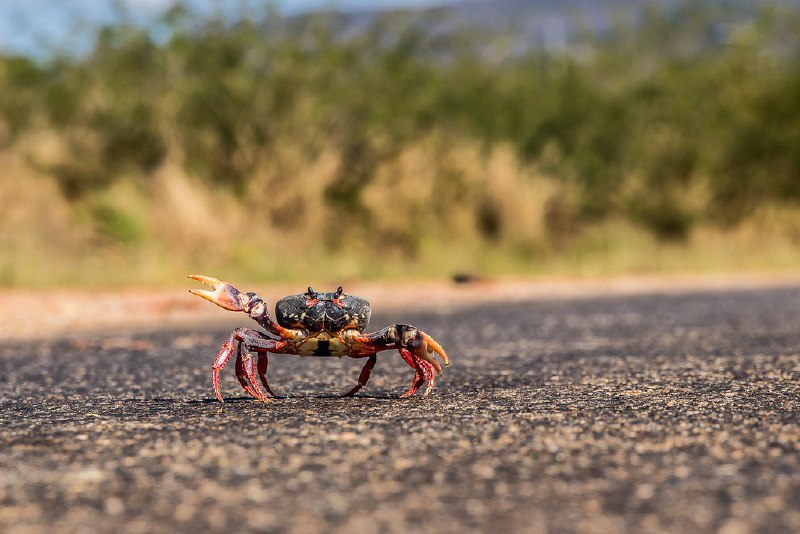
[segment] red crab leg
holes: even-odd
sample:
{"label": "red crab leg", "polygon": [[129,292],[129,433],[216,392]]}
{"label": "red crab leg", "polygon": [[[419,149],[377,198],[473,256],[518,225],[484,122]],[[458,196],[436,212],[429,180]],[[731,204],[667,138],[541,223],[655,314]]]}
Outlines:
{"label": "red crab leg", "polygon": [[220,392],[220,373],[227,363],[233,353],[234,347],[234,339],[236,334],[235,330],[222,345],[215,359],[212,369],[212,380],[216,396],[220,402],[224,402],[224,401]]}
{"label": "red crab leg", "polygon": [[358,379],[357,385],[353,387],[350,391],[343,395],[343,397],[348,397],[352,396],[357,392],[364,386],[366,385],[371,375],[371,372],[375,364],[377,359],[375,354],[372,354],[362,369],[362,370]]}
{"label": "red crab leg", "polygon": [[420,386],[424,383],[427,374],[425,369],[421,365],[419,359],[414,357],[409,351],[404,348],[399,348],[398,350],[405,361],[416,370],[414,380],[408,391],[401,396],[401,398],[407,398],[415,394]]}
{"label": "red crab leg", "polygon": [[257,366],[260,379],[267,392],[274,397],[277,397],[270,387],[268,383],[266,374],[268,366],[268,356],[266,352],[260,352],[259,355]]}
{"label": "red crab leg", "polygon": [[423,397],[428,396],[434,385],[437,374],[433,366],[428,362],[422,359],[416,358],[416,363],[420,365],[424,372],[424,380],[427,380],[427,385],[423,393]]}
{"label": "red crab leg", "polygon": [[424,360],[419,359],[418,362],[425,372],[425,380],[427,380],[427,385],[423,393],[423,397],[427,397],[433,387],[437,374],[433,366],[428,362]]}
{"label": "red crab leg", "polygon": [[415,379],[421,380],[417,387],[427,380],[428,383],[421,395],[426,398],[433,388],[433,384],[436,380],[436,369],[434,369],[432,365],[421,358],[415,358],[414,362],[422,369],[422,377],[414,376]]}
{"label": "red crab leg", "polygon": [[259,398],[259,396],[251,386],[247,377],[241,351],[241,343],[239,343],[239,347],[237,350],[237,357],[235,363],[235,368],[236,376],[245,391],[252,397]]}
{"label": "red crab leg", "polygon": [[428,381],[428,385],[427,385],[425,390],[423,393],[423,397],[427,397],[432,389],[433,388],[436,376],[436,375],[431,368],[430,373],[430,377]]}
{"label": "red crab leg", "polygon": [[238,380],[247,393],[260,400],[269,400],[260,388],[256,380],[256,371],[254,359],[246,350],[242,342],[239,342],[237,347],[236,374]]}
{"label": "red crab leg", "polygon": [[251,354],[246,351],[243,355],[243,367],[247,381],[249,382],[250,387],[255,393],[256,398],[263,401],[271,401],[261,389],[256,378],[257,370],[255,360]]}
{"label": "red crab leg", "polygon": [[[243,343],[245,347],[259,352],[270,351],[279,351],[285,346],[285,342],[271,339],[256,331],[244,328],[236,328],[222,345],[214,361],[212,368],[212,380],[216,397],[220,402],[224,402],[220,390],[220,373],[227,363],[234,352],[234,342]],[[252,356],[248,358],[243,358],[241,364],[241,371],[237,363],[237,378],[241,372],[249,380],[250,392],[243,382],[242,385],[248,393],[258,398],[266,400],[266,396],[260,389],[256,383],[254,388],[256,371]]]}

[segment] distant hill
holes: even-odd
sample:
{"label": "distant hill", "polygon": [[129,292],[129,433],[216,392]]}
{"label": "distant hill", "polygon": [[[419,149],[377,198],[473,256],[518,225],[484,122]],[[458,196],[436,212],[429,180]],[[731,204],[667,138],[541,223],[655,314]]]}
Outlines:
{"label": "distant hill", "polygon": [[[414,19],[421,29],[434,33],[445,34],[465,30],[489,35],[517,35],[514,46],[525,48],[536,46],[555,48],[567,45],[584,32],[601,35],[618,22],[634,23],[646,9],[652,8],[667,12],[686,6],[715,9],[725,18],[736,21],[748,18],[765,6],[776,6],[788,9],[800,9],[800,0],[466,0],[444,2],[438,7],[387,10],[379,8],[324,10],[335,22],[339,36],[348,37],[366,31],[387,13]],[[53,52],[82,55],[90,50],[94,29],[121,21],[113,2],[99,2],[89,10],[90,0],[71,3],[48,0],[32,3],[40,6],[49,14],[45,20],[38,16],[40,9],[31,7],[22,0],[0,0],[0,51],[43,57]],[[168,2],[130,0],[119,4],[125,6],[125,20],[144,27],[154,24]],[[228,20],[234,20],[242,13],[233,0],[184,0],[184,6],[201,17],[210,17],[219,12]],[[319,14],[315,12],[301,12],[294,8],[268,26],[268,30],[288,30]],[[256,5],[257,0],[243,0],[242,5]]]}
{"label": "distant hill", "polygon": [[[759,10],[769,7],[800,10],[800,0],[695,0],[691,3],[684,0],[467,0],[462,2],[444,4],[438,7],[402,10],[394,10],[393,13],[417,18],[421,25],[432,31],[445,33],[460,30],[482,32],[488,35],[511,32],[519,37],[518,43],[527,46],[559,47],[567,45],[583,32],[600,35],[608,31],[617,23],[634,24],[648,8],[667,13],[688,5],[695,9],[715,9],[725,21],[734,22],[752,18]],[[343,35],[351,35],[369,27],[387,11],[364,9],[338,12]]]}

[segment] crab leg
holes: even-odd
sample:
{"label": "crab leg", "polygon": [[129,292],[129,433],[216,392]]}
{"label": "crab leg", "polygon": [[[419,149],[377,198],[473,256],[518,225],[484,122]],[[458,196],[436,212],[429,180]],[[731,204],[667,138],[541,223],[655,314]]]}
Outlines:
{"label": "crab leg", "polygon": [[[236,328],[222,345],[212,367],[212,381],[217,399],[224,403],[220,390],[220,373],[227,363],[232,355],[237,342],[247,348],[258,351],[279,350],[284,346],[285,342],[271,339],[256,331],[244,328]],[[252,356],[242,356],[240,352],[237,356],[237,375],[245,391],[257,398],[264,400],[268,399],[255,382],[256,371]],[[248,382],[249,388],[244,384],[243,377]],[[238,365],[241,360],[241,367]]]}
{"label": "crab leg", "polygon": [[261,389],[256,379],[256,367],[255,360],[249,352],[243,342],[239,342],[238,347],[237,363],[236,371],[237,377],[245,390],[254,397],[260,400],[266,401],[270,400]]}
{"label": "crab leg", "polygon": [[357,385],[353,387],[350,391],[343,395],[343,397],[348,397],[352,396],[357,392],[364,386],[366,385],[371,375],[371,372],[376,362],[376,355],[372,354],[364,366],[359,376]]}
{"label": "crab leg", "polygon": [[234,347],[234,342],[236,331],[229,336],[229,337],[222,345],[216,357],[212,366],[212,382],[216,396],[220,402],[224,402],[220,392],[220,373],[227,363],[233,353]]}
{"label": "crab leg", "polygon": [[407,350],[401,347],[399,351],[404,360],[412,367],[415,369],[415,375],[411,386],[408,391],[401,396],[401,398],[406,398],[415,394],[420,386],[424,383],[427,375],[426,371],[421,364],[421,360],[415,357]]}
{"label": "crab leg", "polygon": [[427,397],[433,387],[437,375],[432,365],[424,360],[418,359],[417,361],[425,372],[424,379],[427,380],[427,385],[423,393],[423,397]]}
{"label": "crab leg", "polygon": [[251,396],[258,399],[260,397],[250,384],[249,379],[246,373],[241,350],[241,342],[239,342],[237,349],[237,357],[235,363],[235,368],[236,376],[244,390]]}
{"label": "crab leg", "polygon": [[256,392],[258,400],[267,401],[272,401],[262,390],[256,377],[257,371],[256,360],[249,352],[243,353],[244,370],[251,387]]}
{"label": "crab leg", "polygon": [[266,352],[260,352],[257,365],[260,379],[265,388],[268,393],[274,397],[277,397],[270,387],[267,380],[266,374],[268,366],[268,356]]}

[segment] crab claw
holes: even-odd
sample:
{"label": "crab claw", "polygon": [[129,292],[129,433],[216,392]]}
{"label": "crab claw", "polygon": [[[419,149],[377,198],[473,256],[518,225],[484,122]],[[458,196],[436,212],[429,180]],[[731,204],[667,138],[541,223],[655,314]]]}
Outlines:
{"label": "crab claw", "polygon": [[449,366],[449,360],[441,345],[424,332],[414,329],[412,336],[405,341],[405,346],[398,347],[401,356],[415,371],[415,377],[409,390],[400,397],[404,399],[415,394],[419,388],[427,381],[427,385],[422,396],[427,396],[433,387],[437,374],[442,375],[442,367],[434,356],[438,356],[442,361],[445,367]]}
{"label": "crab claw", "polygon": [[442,367],[435,357],[438,356],[442,361],[445,367],[449,366],[449,360],[444,350],[439,343],[426,333],[410,325],[396,325],[402,330],[401,339],[399,345],[404,348],[415,357],[427,362],[438,374],[442,375]]}
{"label": "crab claw", "polygon": [[449,360],[442,346],[426,333],[422,332],[425,349],[427,353],[427,357],[423,356],[421,357],[433,365],[441,375],[441,368],[433,357],[434,353],[442,359],[445,367],[449,367]]}
{"label": "crab claw", "polygon": [[247,296],[241,293],[233,286],[226,282],[221,281],[213,277],[201,275],[189,275],[188,278],[198,281],[211,287],[212,291],[197,289],[190,289],[189,292],[207,300],[227,310],[234,311],[244,311],[247,298]]}
{"label": "crab claw", "polygon": [[414,355],[431,364],[438,374],[442,375],[442,368],[438,361],[433,356],[438,355],[444,363],[445,367],[449,367],[449,361],[447,356],[441,345],[427,334],[420,331],[421,341],[420,345],[412,344],[411,348]]}

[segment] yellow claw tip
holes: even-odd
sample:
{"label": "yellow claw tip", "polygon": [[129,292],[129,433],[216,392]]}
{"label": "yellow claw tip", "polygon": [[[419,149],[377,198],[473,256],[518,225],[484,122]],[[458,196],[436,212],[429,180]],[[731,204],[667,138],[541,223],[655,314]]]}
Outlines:
{"label": "yellow claw tip", "polygon": [[214,302],[213,299],[213,293],[210,292],[205,290],[197,289],[190,289],[189,292],[193,295],[203,298],[212,302]]}
{"label": "yellow claw tip", "polygon": [[186,277],[213,287],[226,283],[216,278],[205,275],[191,274]]}

